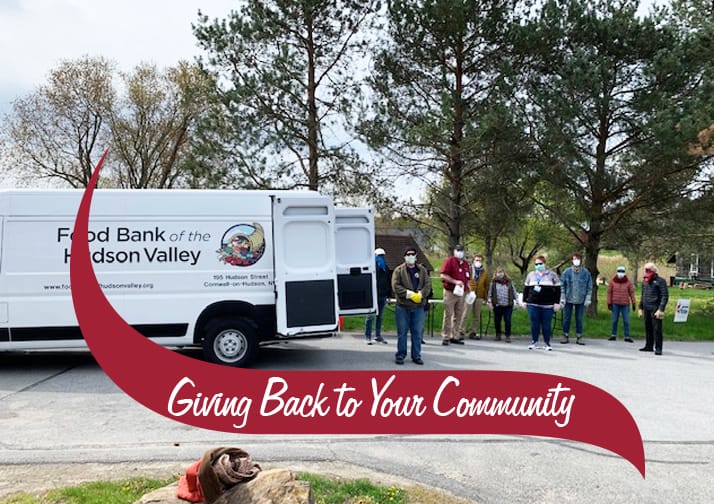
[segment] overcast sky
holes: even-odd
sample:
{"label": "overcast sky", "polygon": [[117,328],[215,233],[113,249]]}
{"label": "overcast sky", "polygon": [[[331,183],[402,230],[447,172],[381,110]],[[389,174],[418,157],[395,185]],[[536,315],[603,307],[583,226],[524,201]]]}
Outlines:
{"label": "overcast sky", "polygon": [[10,110],[10,104],[15,98],[26,95],[45,82],[50,71],[63,60],[77,59],[85,55],[106,57],[117,62],[121,70],[129,70],[141,62],[149,62],[164,66],[172,66],[182,59],[191,60],[199,53],[190,25],[196,21],[199,8],[211,18],[224,18],[241,3],[236,0],[173,0],[169,2],[146,0],[0,0],[0,117]]}
{"label": "overcast sky", "polygon": [[[9,111],[11,102],[18,97],[26,95],[47,81],[50,70],[57,67],[60,61],[77,59],[85,55],[106,57],[117,62],[121,70],[129,70],[142,62],[156,63],[160,66],[172,66],[182,59],[191,60],[199,53],[190,25],[196,21],[199,8],[211,18],[223,18],[242,3],[238,0],[173,0],[169,2],[149,0],[0,0],[0,118]],[[653,0],[644,0],[643,7],[648,6]]]}

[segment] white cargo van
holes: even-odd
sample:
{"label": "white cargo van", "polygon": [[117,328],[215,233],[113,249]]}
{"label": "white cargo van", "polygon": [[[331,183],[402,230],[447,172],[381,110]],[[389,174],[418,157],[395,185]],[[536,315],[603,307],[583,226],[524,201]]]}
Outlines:
{"label": "white cargo van", "polygon": [[[373,255],[374,226],[372,210],[363,208],[335,208],[330,197],[307,191],[155,190],[96,190],[93,197],[89,225],[90,254],[100,285],[117,312],[143,335],[164,346],[201,346],[208,361],[246,367],[256,356],[260,343],[284,339],[333,335],[338,329],[339,315],[375,313],[376,286]],[[85,347],[73,310],[68,273],[73,225],[83,191],[79,190],[4,190],[0,192],[0,350],[22,350]]]}

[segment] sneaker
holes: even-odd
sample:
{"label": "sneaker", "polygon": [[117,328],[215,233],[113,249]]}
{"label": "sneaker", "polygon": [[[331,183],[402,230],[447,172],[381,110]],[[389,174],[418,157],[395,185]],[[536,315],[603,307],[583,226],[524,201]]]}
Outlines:
{"label": "sneaker", "polygon": [[457,339],[452,339],[451,338],[450,343],[455,344],[463,345],[465,344],[463,340]]}
{"label": "sneaker", "polygon": [[395,363],[399,365],[403,365],[404,363],[404,358],[402,357],[396,357],[395,359]]}
{"label": "sneaker", "polygon": [[658,349],[654,351],[654,354],[657,355],[662,355],[662,350],[660,349]]}
{"label": "sneaker", "polygon": [[582,339],[582,337],[578,337],[576,340],[576,344],[579,345],[585,345],[585,343]]}
{"label": "sneaker", "polygon": [[634,341],[633,339],[628,337],[629,338],[625,338],[624,341],[628,343],[633,343]]}
{"label": "sneaker", "polygon": [[547,344],[542,348],[546,351],[552,351],[552,347],[548,344]]}
{"label": "sneaker", "polygon": [[372,345],[372,341],[370,340],[366,340],[366,344],[368,345]]}
{"label": "sneaker", "polygon": [[449,340],[442,340],[442,345],[444,346],[448,346],[449,344]]}
{"label": "sneaker", "polygon": [[533,350],[538,348],[536,342],[532,342],[528,347],[529,350]]}
{"label": "sneaker", "polygon": [[506,336],[505,339],[505,343],[511,343],[511,339],[510,336]]}
{"label": "sneaker", "polygon": [[388,343],[386,339],[382,338],[379,338],[374,340],[379,343],[386,344]]}
{"label": "sneaker", "polygon": [[420,365],[424,365],[424,363],[422,359],[420,358],[415,358],[417,359],[412,359],[415,364]]}
{"label": "sneaker", "polygon": [[562,340],[559,342],[562,344],[569,344],[569,338],[568,336],[564,336]]}
{"label": "sneaker", "polygon": [[608,341],[614,341],[616,340],[616,336],[612,336],[608,338]]}

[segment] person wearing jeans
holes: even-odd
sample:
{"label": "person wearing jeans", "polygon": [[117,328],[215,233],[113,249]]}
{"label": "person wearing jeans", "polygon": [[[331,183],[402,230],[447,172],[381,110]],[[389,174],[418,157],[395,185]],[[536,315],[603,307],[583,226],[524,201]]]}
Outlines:
{"label": "person wearing jeans", "polygon": [[582,266],[582,256],[576,253],[571,256],[572,266],[567,268],[560,277],[561,289],[560,305],[564,308],[564,312],[562,325],[563,335],[561,343],[565,344],[569,343],[569,335],[571,324],[572,311],[575,312],[576,343],[580,345],[585,344],[582,338],[583,330],[583,319],[585,308],[591,304],[592,291],[593,287],[592,278],[589,271]]}
{"label": "person wearing jeans", "polygon": [[407,333],[411,334],[411,351],[410,355],[413,362],[422,366],[423,362],[421,355],[421,345],[426,315],[426,311],[421,307],[410,308],[398,304],[395,308],[395,316],[398,336],[397,343],[397,351],[395,355],[395,362],[402,365],[407,355]]}
{"label": "person wearing jeans", "polygon": [[616,274],[612,279],[607,288],[607,307],[612,313],[611,318],[612,324],[611,335],[608,340],[614,342],[617,338],[619,317],[623,318],[624,341],[632,344],[633,340],[630,336],[630,306],[634,312],[636,305],[636,301],[633,283],[629,279],[626,274],[626,270],[624,266],[618,266],[616,270]]}
{"label": "person wearing jeans", "polygon": [[396,267],[392,275],[391,286],[396,299],[395,315],[397,327],[397,351],[395,355],[395,363],[403,366],[407,351],[407,332],[411,337],[411,359],[416,365],[424,365],[421,355],[421,344],[426,316],[425,305],[431,292],[431,282],[426,268],[422,264],[417,264],[416,249],[412,247],[407,247],[404,252],[404,262]]}
{"label": "person wearing jeans", "polygon": [[530,321],[531,343],[529,349],[536,349],[540,332],[542,331],[545,347],[547,351],[553,350],[550,344],[552,333],[552,319],[555,311],[560,309],[559,301],[561,294],[560,279],[556,273],[546,268],[546,259],[542,254],[534,258],[535,270],[528,273],[524,285],[523,300],[528,312]]}
{"label": "person wearing jeans", "polygon": [[365,322],[365,338],[368,345],[372,345],[372,328],[373,320],[375,323],[375,341],[386,344],[387,342],[382,336],[381,331],[384,311],[391,288],[391,273],[386,263],[385,257],[386,251],[382,248],[377,248],[374,253],[375,255],[375,262],[377,285],[377,308],[378,310],[376,315],[367,315]]}

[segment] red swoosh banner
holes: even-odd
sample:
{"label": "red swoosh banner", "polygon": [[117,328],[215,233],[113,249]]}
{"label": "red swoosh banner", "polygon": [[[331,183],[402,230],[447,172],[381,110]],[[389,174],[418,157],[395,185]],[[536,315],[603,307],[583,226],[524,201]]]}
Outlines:
{"label": "red swoosh banner", "polygon": [[110,305],[97,281],[90,258],[88,226],[93,190],[106,155],[106,151],[97,166],[79,207],[71,246],[70,275],[74,307],[82,333],[94,357],[107,374],[123,391],[148,408],[171,419],[201,428],[234,433],[273,434],[514,434],[552,437],[579,441],[607,449],[627,459],[645,476],[644,448],[638,427],[626,408],[610,394],[585,382],[561,376],[535,373],[500,371],[298,371],[276,372],[234,368],[212,364],[184,356],[151,342],[126,323]]}

